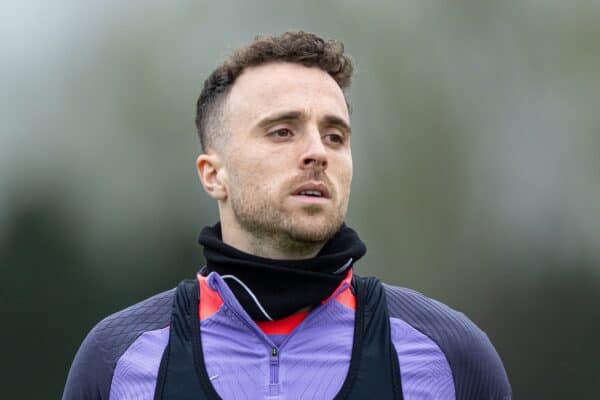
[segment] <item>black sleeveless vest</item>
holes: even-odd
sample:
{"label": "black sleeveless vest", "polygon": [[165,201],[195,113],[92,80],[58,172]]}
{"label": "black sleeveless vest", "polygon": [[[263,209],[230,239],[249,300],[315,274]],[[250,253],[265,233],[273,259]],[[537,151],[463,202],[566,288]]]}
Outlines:
{"label": "black sleeveless vest", "polygon": [[[353,276],[352,284],[356,297],[356,308],[353,345],[349,370],[341,389],[334,399],[363,400],[367,399],[388,400],[403,400],[397,353],[390,338],[390,326],[384,289],[377,278],[364,278]],[[184,281],[179,284],[174,298],[169,341],[161,359],[154,400],[197,400],[220,399],[210,382],[204,363],[198,314],[199,290],[198,281]]]}

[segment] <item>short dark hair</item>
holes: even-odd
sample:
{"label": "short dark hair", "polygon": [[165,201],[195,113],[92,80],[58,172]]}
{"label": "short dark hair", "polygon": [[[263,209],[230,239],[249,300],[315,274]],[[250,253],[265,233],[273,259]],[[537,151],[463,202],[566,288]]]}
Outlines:
{"label": "short dark hair", "polygon": [[227,93],[230,89],[239,75],[248,67],[279,61],[296,63],[310,67],[317,67],[329,74],[337,83],[346,96],[345,90],[350,86],[354,67],[351,58],[344,51],[343,43],[336,40],[326,40],[315,34],[302,31],[290,31],[276,36],[257,36],[253,42],[248,45],[237,50],[210,74],[206,80],[197,102],[196,115],[196,127],[203,152],[215,144],[217,137],[223,133],[219,132],[219,127],[223,121],[223,111],[222,106]]}

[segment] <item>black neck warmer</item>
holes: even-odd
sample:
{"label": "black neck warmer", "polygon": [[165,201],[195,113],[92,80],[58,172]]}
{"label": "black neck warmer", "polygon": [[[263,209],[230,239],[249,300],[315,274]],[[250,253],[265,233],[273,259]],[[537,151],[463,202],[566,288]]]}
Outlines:
{"label": "black neck warmer", "polygon": [[246,253],[224,243],[221,238],[221,225],[218,223],[212,227],[203,228],[198,241],[204,248],[204,254],[207,264],[200,271],[204,276],[215,270],[221,276],[232,275],[245,284],[254,295],[268,316],[264,314],[243,285],[232,278],[224,279],[242,306],[255,321],[276,320],[292,314],[303,308],[316,306],[330,295],[345,277],[348,269],[366,253],[366,247],[354,230],[343,224],[339,231],[329,240],[315,258],[300,260],[277,260],[260,257]]}

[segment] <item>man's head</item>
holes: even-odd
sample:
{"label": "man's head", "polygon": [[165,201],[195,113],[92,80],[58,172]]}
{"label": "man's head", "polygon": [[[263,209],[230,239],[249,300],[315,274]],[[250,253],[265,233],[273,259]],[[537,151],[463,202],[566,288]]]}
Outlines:
{"label": "man's head", "polygon": [[287,32],[277,36],[270,36],[258,37],[249,45],[235,51],[228,59],[215,69],[205,81],[203,88],[197,102],[196,115],[196,125],[203,152],[220,147],[218,143],[223,143],[229,132],[224,128],[225,118],[223,106],[228,93],[237,79],[247,68],[274,62],[290,62],[321,69],[332,77],[343,91],[350,86],[353,70],[353,64],[348,55],[344,54],[344,48],[341,42],[331,40],[327,41],[317,35],[300,31],[301,32]]}
{"label": "man's head", "polygon": [[248,252],[274,258],[302,257],[314,255],[342,224],[347,209],[352,173],[349,112],[343,90],[349,86],[353,68],[349,57],[344,55],[342,43],[320,39],[317,35],[301,32],[289,32],[279,36],[258,38],[248,46],[237,51],[210,75],[199,98],[196,121],[203,151],[197,162],[199,176],[206,191],[218,201],[224,241]]}

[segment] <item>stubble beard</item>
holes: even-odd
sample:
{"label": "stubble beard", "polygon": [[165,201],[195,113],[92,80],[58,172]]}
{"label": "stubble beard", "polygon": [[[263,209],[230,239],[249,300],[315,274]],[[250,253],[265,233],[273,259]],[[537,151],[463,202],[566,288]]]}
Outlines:
{"label": "stubble beard", "polygon": [[344,220],[347,208],[347,201],[339,207],[334,207],[332,212],[327,212],[321,205],[307,206],[290,211],[283,208],[283,203],[289,199],[285,198],[280,199],[271,194],[255,195],[257,187],[249,188],[237,185],[238,190],[233,190],[230,194],[231,207],[235,218],[238,224],[253,237],[257,245],[266,244],[290,253],[300,253],[307,249],[324,244],[339,230]]}

